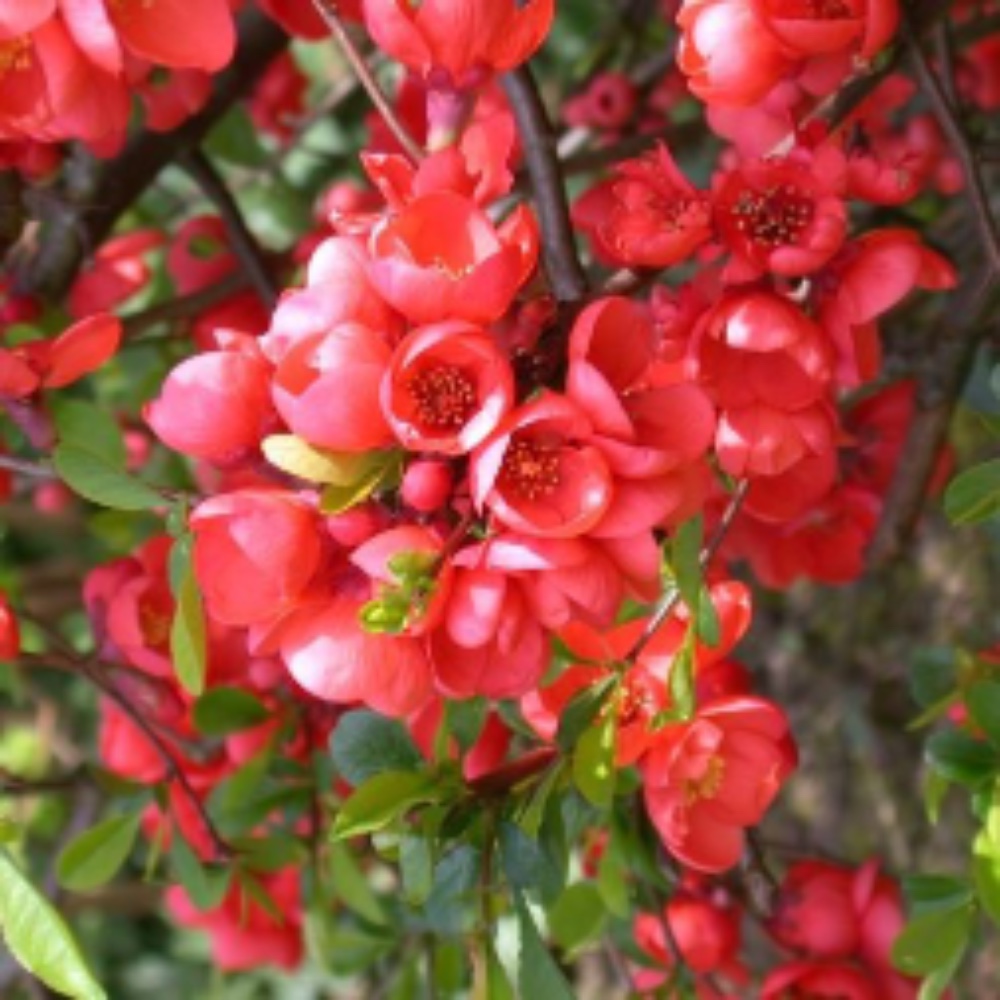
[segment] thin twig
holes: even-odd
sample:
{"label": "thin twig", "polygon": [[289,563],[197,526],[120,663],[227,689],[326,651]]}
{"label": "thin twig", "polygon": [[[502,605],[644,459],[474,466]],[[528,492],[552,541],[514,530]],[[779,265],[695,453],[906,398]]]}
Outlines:
{"label": "thin twig", "polygon": [[123,334],[126,341],[132,340],[137,343],[144,343],[153,338],[141,338],[141,334],[158,324],[190,319],[249,287],[247,275],[240,271],[235,271],[218,282],[192,293],[165,301],[138,312],[122,317]]}
{"label": "thin twig", "polygon": [[58,475],[49,463],[41,461],[35,462],[4,455],[0,455],[0,468],[36,479],[53,480],[59,479]]}
{"label": "thin twig", "polygon": [[369,97],[390,130],[408,157],[416,164],[424,160],[425,152],[413,138],[400,120],[342,22],[335,0],[313,0],[316,9],[324,21]]}
{"label": "thin twig", "polygon": [[581,301],[587,294],[587,280],[579,260],[560,163],[557,154],[553,130],[530,69],[525,65],[504,76],[502,82],[517,123],[527,168],[531,179],[541,228],[544,259],[553,292],[558,303],[571,306]]}
{"label": "thin twig", "polygon": [[[644,629],[622,661],[628,664],[635,664],[649,643],[665,623],[681,599],[680,589],[672,586],[663,595]],[[729,531],[746,497],[750,485],[746,479],[738,484],[720,521],[700,556],[700,564],[703,570],[709,566]]]}
{"label": "thin twig", "polygon": [[0,795],[12,797],[24,797],[72,791],[80,784],[89,781],[89,773],[83,768],[63,776],[40,779],[28,779],[13,774],[4,768],[0,768]]}
{"label": "thin twig", "polygon": [[194,148],[181,156],[181,164],[216,209],[224,222],[234,253],[244,268],[251,283],[260,299],[269,310],[277,303],[279,288],[270,271],[266,257],[256,238],[249,228],[235,199],[222,176],[201,148]]}

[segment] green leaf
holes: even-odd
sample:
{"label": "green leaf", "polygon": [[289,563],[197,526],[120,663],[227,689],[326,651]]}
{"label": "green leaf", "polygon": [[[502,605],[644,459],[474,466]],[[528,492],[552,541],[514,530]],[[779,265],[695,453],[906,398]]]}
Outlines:
{"label": "green leaf", "polygon": [[620,681],[619,674],[611,673],[594,684],[578,692],[571,699],[562,713],[559,724],[556,740],[558,747],[565,752],[571,752],[585,731],[591,727]]}
{"label": "green leaf", "polygon": [[374,832],[387,826],[417,804],[441,801],[446,797],[447,789],[437,783],[433,775],[424,772],[406,771],[393,771],[378,774],[359,787],[342,806],[333,824],[332,837],[337,840]]}
{"label": "green leaf", "polygon": [[961,963],[964,953],[964,949],[956,952],[952,959],[926,977],[922,983],[916,1000],[939,1000],[953,979]]}
{"label": "green leaf", "polygon": [[576,785],[587,800],[599,808],[607,807],[613,800],[616,780],[615,758],[617,734],[617,720],[612,713],[599,726],[590,728],[579,740],[573,755],[573,777]]}
{"label": "green leaf", "polygon": [[246,110],[240,105],[229,111],[210,132],[205,143],[205,151],[214,159],[219,159],[245,167],[261,167],[267,163],[268,155]]}
{"label": "green leaf", "polygon": [[330,741],[332,759],[339,774],[352,785],[359,786],[378,774],[389,771],[419,771],[427,764],[402,723],[367,710],[358,710],[346,714],[338,721]]}
{"label": "green leaf", "polygon": [[903,878],[902,885],[905,896],[915,916],[943,909],[955,909],[970,902],[972,898],[972,891],[967,881],[947,875],[922,874]]}
{"label": "green leaf", "polygon": [[479,1000],[517,1000],[507,975],[497,955],[493,944],[490,940],[486,945],[487,954],[485,968],[481,970],[477,967],[477,976],[483,975],[485,979],[484,988],[474,990],[473,995]]}
{"label": "green leaf", "polygon": [[925,811],[929,822],[933,825],[937,824],[945,797],[952,786],[951,782],[933,769],[929,769],[923,778],[923,799]]}
{"label": "green leaf", "polygon": [[908,923],[894,943],[891,954],[893,965],[904,974],[914,976],[926,976],[950,965],[966,948],[973,928],[975,911],[973,906],[967,904],[960,907],[944,910],[938,909],[916,917]]}
{"label": "green leaf", "polygon": [[910,691],[917,704],[922,708],[930,708],[948,697],[955,690],[957,678],[956,649],[948,647],[924,647],[917,652],[910,671]]}
{"label": "green leaf", "polygon": [[717,647],[721,640],[721,625],[717,610],[707,588],[703,585],[701,589],[697,604],[696,625],[697,634],[701,641],[710,647]]}
{"label": "green leaf", "polygon": [[694,630],[689,626],[683,645],[674,657],[670,670],[669,685],[674,712],[680,720],[686,720],[691,718],[696,708],[694,639],[695,635]]}
{"label": "green leaf", "polygon": [[963,471],[949,484],[944,497],[944,510],[950,521],[956,525],[976,524],[996,516],[1000,511],[1000,459],[996,459]]}
{"label": "green leaf", "polygon": [[398,453],[388,453],[388,457],[379,465],[373,467],[350,485],[328,485],[323,489],[320,499],[320,511],[325,514],[339,514],[351,509],[366,500],[379,489],[389,488],[399,484],[402,468]]}
{"label": "green leaf", "polygon": [[521,892],[514,890],[513,895],[520,933],[520,945],[517,962],[517,986],[520,997],[542,1000],[574,1000],[573,990],[551,955],[541,938],[532,915]]}
{"label": "green leaf", "polygon": [[995,775],[1000,761],[997,750],[984,741],[977,740],[956,728],[934,733],[926,742],[925,751],[928,761],[935,770],[950,781],[972,788],[981,786]]}
{"label": "green leaf", "polygon": [[59,442],[73,445],[99,456],[115,468],[123,469],[126,462],[126,450],[121,427],[107,411],[85,400],[57,396],[54,407],[54,416]]}
{"label": "green leaf", "polygon": [[157,490],[117,467],[99,454],[76,444],[60,444],[54,451],[53,464],[60,477],[71,490],[86,499],[101,506],[122,510],[142,510],[163,507],[168,502]]}
{"label": "green leaf", "polygon": [[552,902],[563,889],[563,880],[560,870],[538,841],[533,839],[514,823],[504,821],[500,825],[498,838],[502,867],[511,885],[523,892],[538,891],[543,902]]}
{"label": "green leaf", "polygon": [[703,541],[703,520],[700,515],[685,522],[678,527],[671,543],[671,563],[677,587],[685,603],[693,612],[697,612],[703,587],[703,573],[700,560]]}
{"label": "green leaf", "polygon": [[628,881],[628,866],[622,852],[619,838],[613,834],[600,860],[598,871],[597,887],[603,903],[614,916],[621,918],[629,916],[631,909]]}
{"label": "green leaf", "polygon": [[203,693],[207,668],[207,631],[202,601],[192,561],[189,554],[184,561],[176,595],[176,608],[170,635],[171,656],[177,679],[187,692],[196,697]]}
{"label": "green leaf", "polygon": [[[990,822],[981,830],[973,842],[972,875],[978,899],[983,909],[994,923],[1000,928],[1000,842],[991,830]],[[1000,817],[1000,806],[994,804],[990,814],[996,813]]]}
{"label": "green leaf", "polygon": [[549,912],[548,917],[550,929],[554,940],[565,951],[571,953],[598,939],[603,931],[607,914],[605,904],[597,887],[591,883],[580,883],[566,887]]}
{"label": "green leaf", "polygon": [[447,936],[461,934],[472,922],[473,904],[476,900],[476,888],[480,873],[480,852],[469,844],[463,844],[444,855],[435,868],[433,886],[425,906],[425,912],[429,928],[438,934]]}
{"label": "green leaf", "polygon": [[216,908],[225,897],[230,885],[233,869],[228,867],[212,867],[203,865],[191,849],[182,835],[173,836],[170,852],[171,865],[174,874],[198,910],[207,911]]}
{"label": "green leaf", "polygon": [[77,1000],[106,1000],[106,993],[93,977],[67,925],[51,905],[35,888],[15,864],[7,852],[0,848],[0,930],[9,951],[22,966],[51,989]]}
{"label": "green leaf", "polygon": [[412,906],[420,906],[425,903],[431,892],[433,884],[433,861],[430,843],[427,838],[419,835],[406,835],[400,840],[399,855],[400,870],[404,897]]}
{"label": "green leaf", "polygon": [[972,719],[994,745],[1000,747],[1000,681],[981,681],[973,684],[965,690],[965,701]]}
{"label": "green leaf", "polygon": [[141,814],[112,817],[81,833],[66,846],[59,856],[56,867],[56,874],[60,885],[74,892],[87,892],[107,883],[116,875],[132,851],[141,821]]}
{"label": "green leaf", "polygon": [[385,452],[337,453],[314,447],[304,440],[294,435],[283,434],[268,437],[262,443],[262,450],[269,463],[282,471],[308,482],[345,487],[354,486],[385,464]]}
{"label": "green leaf", "polygon": [[481,734],[486,723],[489,712],[489,705],[485,698],[470,698],[459,701],[447,700],[445,708],[445,723],[449,734],[453,735],[462,751],[467,752],[475,743]]}
{"label": "green leaf", "polygon": [[206,736],[219,737],[253,728],[266,721],[270,716],[268,709],[254,696],[243,689],[231,687],[217,687],[204,693],[195,703],[193,710],[193,717],[196,728]]}
{"label": "green leaf", "polygon": [[332,887],[335,894],[348,908],[373,924],[381,925],[386,923],[386,917],[382,906],[372,889],[368,878],[360,868],[354,854],[346,844],[335,843],[331,845],[330,860],[330,875]]}

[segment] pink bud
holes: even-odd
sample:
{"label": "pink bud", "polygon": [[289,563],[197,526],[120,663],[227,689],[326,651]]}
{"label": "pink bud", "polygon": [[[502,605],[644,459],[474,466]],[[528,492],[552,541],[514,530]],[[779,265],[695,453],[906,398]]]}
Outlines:
{"label": "pink bud", "polygon": [[410,465],[405,474],[401,491],[404,502],[418,511],[427,513],[439,510],[448,501],[453,485],[453,476],[450,468],[445,462],[430,460],[418,460]]}

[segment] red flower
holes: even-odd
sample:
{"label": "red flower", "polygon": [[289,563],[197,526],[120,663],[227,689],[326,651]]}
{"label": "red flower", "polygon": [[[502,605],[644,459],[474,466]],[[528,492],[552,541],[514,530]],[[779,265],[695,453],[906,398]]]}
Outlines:
{"label": "red flower", "polygon": [[391,351],[382,334],[356,323],[345,323],[328,332],[300,340],[284,354],[274,374],[273,393],[276,408],[293,432],[320,447],[355,453],[386,446],[392,442],[392,435],[379,402],[380,386],[389,366]]}
{"label": "red flower", "polygon": [[692,721],[665,729],[660,743],[645,756],[642,770],[646,783],[645,802],[650,815],[669,851],[684,863],[699,871],[722,872],[737,864],[744,849],[744,829],[759,822],[797,761],[784,714],[773,704],[753,697],[735,697],[717,700],[702,708]]}
{"label": "red flower", "polygon": [[394,216],[388,217],[372,231],[369,248],[371,256],[369,271],[373,283],[385,300],[414,323],[428,323],[448,319],[459,319],[484,325],[501,317],[535,266],[539,244],[537,225],[531,212],[521,206],[497,228],[472,200],[451,192],[443,191],[418,197]]}
{"label": "red flower", "polygon": [[223,971],[241,971],[271,964],[286,969],[294,969],[301,963],[304,953],[300,872],[293,867],[270,874],[255,875],[263,889],[272,900],[280,916],[265,909],[236,879],[221,904],[207,912],[198,909],[181,886],[173,886],[167,890],[167,905],[174,919],[183,925],[204,930],[211,939],[214,964]]}
{"label": "red flower", "polygon": [[473,453],[470,472],[474,500],[480,509],[487,507],[499,520],[517,532],[544,537],[563,538],[583,535],[598,523],[612,501],[612,479],[606,462],[591,440],[591,425],[580,409],[566,397],[549,392],[515,410],[488,441]]}
{"label": "red flower", "polygon": [[898,0],[752,0],[755,13],[781,43],[790,55],[801,57],[821,55],[857,48],[862,59],[870,59],[892,40],[899,22]]}
{"label": "red flower", "polygon": [[720,176],[714,186],[715,219],[722,241],[738,258],[749,278],[765,272],[789,276],[801,276],[819,270],[837,251],[845,239],[847,215],[843,202],[834,192],[837,177],[831,175],[838,165],[832,157],[815,157],[809,164],[788,159],[779,161],[768,160],[748,164]]}
{"label": "red flower", "polygon": [[589,235],[599,256],[609,262],[638,267],[664,268],[685,260],[711,238],[711,209],[708,197],[698,192],[680,172],[666,147],[660,143],[656,150],[636,159],[621,162],[616,167],[618,178],[600,183],[575,203],[573,211],[574,222]]}
{"label": "red flower", "polygon": [[277,421],[271,398],[271,368],[263,358],[250,353],[227,351],[206,353],[187,359],[171,371],[164,383],[159,398],[148,405],[145,412],[146,420],[160,439],[174,450],[221,465],[239,461],[258,448],[263,436]]}
{"label": "red flower", "polygon": [[496,427],[512,406],[514,395],[514,378],[509,362],[490,337],[478,327],[451,321],[413,331],[397,348],[381,386],[382,410],[398,439],[409,450],[434,452],[451,455],[464,454],[482,442]]}
{"label": "red flower", "polygon": [[379,48],[409,67],[427,75],[436,69],[448,71],[456,85],[464,86],[469,75],[486,70],[503,71],[511,69],[528,59],[538,49],[548,32],[554,14],[555,0],[529,0],[521,4],[513,0],[426,0],[416,5],[407,0],[364,0],[364,15],[369,30]]}
{"label": "red flower", "polygon": [[827,959],[850,957],[857,950],[859,921],[853,903],[854,871],[828,862],[808,860],[794,864],[788,869],[779,894],[774,914],[768,924],[768,930],[782,946],[809,956]]}
{"label": "red flower", "polygon": [[761,1000],[784,1000],[788,997],[836,998],[840,1000],[885,1000],[885,995],[878,988],[878,984],[865,972],[849,964],[817,961],[802,961],[788,964],[771,972],[762,985]]}
{"label": "red flower", "polygon": [[678,16],[682,34],[677,63],[688,79],[691,90],[706,104],[745,106],[759,102],[793,65],[784,53],[776,36],[755,16],[751,0],[686,0]]}
{"label": "red flower", "polygon": [[242,490],[213,497],[197,506],[190,520],[194,538],[195,569],[209,614],[218,621],[232,626],[246,626],[271,620],[288,611],[308,586],[320,562],[319,520],[314,511],[293,495],[282,491]]}
{"label": "red flower", "polygon": [[13,660],[17,658],[20,653],[20,632],[17,618],[10,606],[6,595],[0,592],[0,662]]}

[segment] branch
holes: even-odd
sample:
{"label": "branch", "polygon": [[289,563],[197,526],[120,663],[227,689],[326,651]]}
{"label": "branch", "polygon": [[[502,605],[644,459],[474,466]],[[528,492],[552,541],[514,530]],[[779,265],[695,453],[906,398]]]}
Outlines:
{"label": "branch", "polygon": [[523,66],[503,76],[503,85],[517,123],[522,142],[523,154],[532,183],[538,212],[545,265],[555,297],[560,304],[574,305],[582,300],[587,292],[587,279],[580,264],[569,213],[569,208],[552,128],[533,77],[527,66]]}
{"label": "branch", "polygon": [[412,163],[419,164],[425,157],[424,151],[408,132],[385,95],[350,35],[345,28],[338,12],[336,0],[313,0],[315,8],[326,24],[358,79],[386,124]]}
{"label": "branch", "polygon": [[249,278],[242,272],[236,271],[218,282],[185,296],[170,299],[138,312],[122,317],[123,335],[125,340],[135,340],[139,343],[147,342],[153,338],[137,339],[145,331],[162,323],[189,319],[247,288]]}
{"label": "branch", "polygon": [[0,469],[13,472],[36,479],[51,480],[58,480],[59,476],[47,462],[34,462],[0,454]]}
{"label": "branch", "polygon": [[34,251],[23,255],[16,268],[16,288],[21,292],[55,300],[64,298],[87,254],[105,240],[122,214],[143,194],[163,169],[185,151],[199,146],[215,124],[250,90],[270,63],[288,44],[288,36],[269,19],[251,9],[239,17],[239,44],[232,65],[216,77],[212,96],[202,110],[173,132],[158,133],[145,130],[133,136],[119,155],[108,162],[101,161],[77,146],[66,168],[60,192],[46,201],[42,214],[42,228]]}
{"label": "branch", "polygon": [[264,252],[246,223],[239,206],[218,170],[201,148],[188,150],[181,158],[181,164],[215,208],[223,220],[235,254],[245,269],[249,280],[265,307],[273,309],[278,299],[279,289],[272,276]]}

